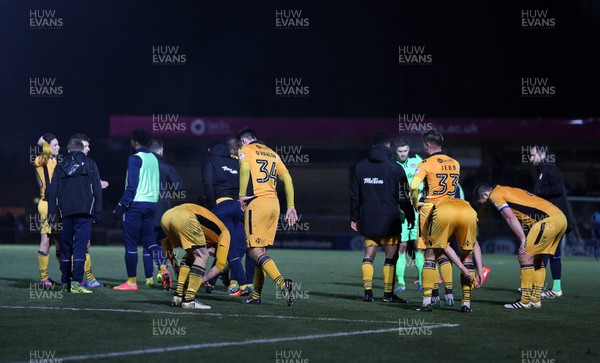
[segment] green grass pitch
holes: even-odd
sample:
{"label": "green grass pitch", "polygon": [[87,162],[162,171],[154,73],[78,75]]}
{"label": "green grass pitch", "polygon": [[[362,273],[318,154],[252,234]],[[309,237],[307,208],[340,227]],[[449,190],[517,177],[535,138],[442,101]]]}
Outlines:
{"label": "green grass pitch", "polygon": [[[454,290],[457,306],[453,308],[440,308],[431,313],[415,312],[421,298],[412,282],[416,276],[415,267],[407,267],[407,291],[402,294],[410,304],[385,304],[380,301],[383,285],[381,274],[384,255],[380,252],[375,261],[374,292],[379,301],[373,303],[363,303],[360,270],[362,251],[271,250],[270,252],[284,276],[297,282],[297,303],[290,309],[277,295],[274,283],[267,278],[263,292],[263,303],[259,306],[242,305],[239,298],[230,297],[220,282],[214,293],[208,296],[202,288],[197,299],[213,307],[207,311],[191,311],[169,306],[171,293],[143,285],[142,260],[138,264],[139,292],[120,292],[106,288],[96,289],[93,294],[79,295],[35,290],[30,285],[38,279],[36,246],[0,246],[0,296],[2,336],[0,343],[0,361],[28,361],[52,355],[56,361],[161,362],[203,361],[210,362],[272,362],[276,363],[437,361],[444,362],[536,362],[600,362],[599,336],[600,310],[597,306],[600,263],[590,258],[563,258],[563,297],[550,301],[544,301],[541,309],[508,311],[501,304],[514,301],[518,297],[519,271],[516,256],[484,255],[485,264],[493,270],[485,286],[474,293],[472,314],[459,314],[460,287],[456,268],[454,274]],[[124,251],[119,247],[92,247],[93,270],[98,279],[113,286],[125,280]],[[60,276],[56,260],[52,255],[49,272],[52,278],[58,280]]]}

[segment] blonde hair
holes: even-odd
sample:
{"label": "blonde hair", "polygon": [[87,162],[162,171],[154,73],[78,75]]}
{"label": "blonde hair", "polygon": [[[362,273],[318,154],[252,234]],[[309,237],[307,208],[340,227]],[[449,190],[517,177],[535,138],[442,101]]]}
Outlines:
{"label": "blonde hair", "polygon": [[42,153],[39,157],[39,164],[43,166],[43,165],[47,165],[48,161],[49,161],[52,155],[52,150],[50,145],[48,142],[44,142],[42,146]]}

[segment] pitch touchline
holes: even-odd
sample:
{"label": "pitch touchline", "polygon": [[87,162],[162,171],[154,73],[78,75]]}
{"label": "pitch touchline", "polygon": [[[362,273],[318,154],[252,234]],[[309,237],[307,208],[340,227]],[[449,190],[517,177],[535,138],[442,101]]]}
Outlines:
{"label": "pitch touchline", "polygon": [[199,313],[180,311],[150,311],[131,309],[115,309],[93,308],[56,307],[38,306],[10,306],[0,305],[0,308],[9,309],[29,309],[48,310],[71,311],[109,312],[120,313],[135,313],[150,314],[173,315],[187,315],[208,316],[229,317],[252,318],[292,319],[324,321],[343,322],[368,323],[398,324],[398,321],[357,320],[338,318],[316,317],[287,316],[277,315],[261,315],[239,314],[203,313]]}
{"label": "pitch touchline", "polygon": [[[325,338],[342,337],[370,334],[378,334],[410,329],[414,328],[396,328],[391,328],[372,330],[366,330],[312,335],[289,337],[247,340],[235,342],[223,342],[198,344],[179,346],[159,348],[144,349],[128,351],[107,353],[89,355],[69,356],[55,359],[65,361],[93,359],[110,358],[135,355],[158,353],[165,353],[177,351],[194,350],[208,348],[216,348],[232,346],[241,346],[255,344],[263,344],[296,341],[321,339]],[[439,324],[429,326],[430,328],[457,327],[459,324]]]}

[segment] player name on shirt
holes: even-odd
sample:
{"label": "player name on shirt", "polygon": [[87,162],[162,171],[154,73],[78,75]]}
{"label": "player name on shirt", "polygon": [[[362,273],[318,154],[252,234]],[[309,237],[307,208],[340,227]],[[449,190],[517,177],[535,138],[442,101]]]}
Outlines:
{"label": "player name on shirt", "polygon": [[256,153],[256,155],[268,157],[275,158],[278,156],[276,154],[262,151],[257,150]]}

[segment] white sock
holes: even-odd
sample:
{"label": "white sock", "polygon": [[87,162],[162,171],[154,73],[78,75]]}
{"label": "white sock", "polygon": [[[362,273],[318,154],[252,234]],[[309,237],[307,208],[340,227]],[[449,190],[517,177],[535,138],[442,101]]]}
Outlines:
{"label": "white sock", "polygon": [[431,297],[424,297],[423,300],[423,306],[425,306],[431,304]]}
{"label": "white sock", "polygon": [[451,300],[449,299],[453,300],[453,294],[446,294],[445,296],[445,300]]}
{"label": "white sock", "polygon": [[462,306],[466,306],[466,307],[470,308],[470,302],[464,302],[463,301]]}

